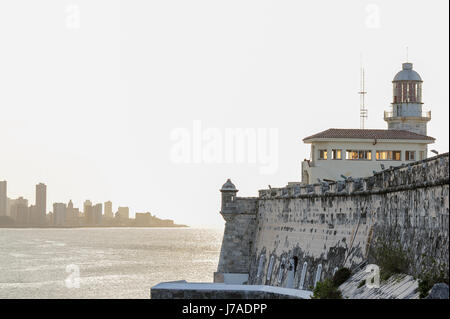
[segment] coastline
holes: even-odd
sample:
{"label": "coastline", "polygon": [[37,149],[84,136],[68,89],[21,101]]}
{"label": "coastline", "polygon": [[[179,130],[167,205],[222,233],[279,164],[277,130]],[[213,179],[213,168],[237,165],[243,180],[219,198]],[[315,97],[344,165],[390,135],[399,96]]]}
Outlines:
{"label": "coastline", "polygon": [[37,229],[35,228],[44,229],[62,229],[85,228],[191,228],[190,226],[186,225],[159,226],[143,225],[138,226],[132,225],[108,225],[76,226],[66,226],[46,225],[0,225],[0,228],[21,229]]}

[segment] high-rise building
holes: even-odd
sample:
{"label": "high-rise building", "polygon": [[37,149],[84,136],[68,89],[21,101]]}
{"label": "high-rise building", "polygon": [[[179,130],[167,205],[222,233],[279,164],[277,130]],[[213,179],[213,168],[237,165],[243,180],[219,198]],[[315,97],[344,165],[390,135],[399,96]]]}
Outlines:
{"label": "high-rise building", "polygon": [[36,219],[39,224],[45,224],[46,222],[46,192],[47,188],[45,184],[41,183],[40,183],[36,185],[36,199],[35,204],[36,208],[35,209],[37,217]]}
{"label": "high-rise building", "polygon": [[120,219],[129,219],[129,208],[127,207],[118,207],[118,211],[117,212],[116,217]]}
{"label": "high-rise building", "polygon": [[67,208],[65,203],[54,203],[53,206],[53,221],[54,225],[58,225],[60,226],[65,225],[66,221],[66,214]]}
{"label": "high-rise building", "polygon": [[7,216],[7,181],[0,181],[0,216]]}
{"label": "high-rise building", "polygon": [[79,224],[78,223],[78,217],[73,204],[72,200],[71,199],[67,205],[66,212],[66,221],[65,219],[66,224],[73,225]]}
{"label": "high-rise building", "polygon": [[104,203],[104,213],[105,217],[109,218],[113,218],[112,203],[111,201],[108,201]]}
{"label": "high-rise building", "polygon": [[102,205],[103,204],[99,203],[93,206],[93,224],[96,225],[100,225],[102,220]]}
{"label": "high-rise building", "polygon": [[14,200],[14,201],[11,206],[11,217],[15,220],[16,224],[21,225],[25,225],[30,223],[30,217],[28,204],[28,200],[27,200],[22,197],[17,198],[19,199]]}
{"label": "high-rise building", "polygon": [[10,217],[12,216],[11,211],[11,207],[15,201],[15,200],[8,197],[7,200],[7,216],[11,216]]}
{"label": "high-rise building", "polygon": [[88,225],[92,225],[93,223],[93,214],[92,203],[90,200],[86,200],[84,203],[84,207],[83,208],[85,224]]}
{"label": "high-rise building", "polygon": [[36,206],[34,205],[30,205],[29,210],[30,219],[30,223],[34,225],[39,224],[39,220],[38,217],[39,217],[36,210]]}

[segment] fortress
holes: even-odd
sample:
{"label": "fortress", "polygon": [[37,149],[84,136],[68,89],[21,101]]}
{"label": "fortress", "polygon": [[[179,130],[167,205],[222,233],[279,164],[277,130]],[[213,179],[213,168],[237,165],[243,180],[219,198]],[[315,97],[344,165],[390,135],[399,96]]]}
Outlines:
{"label": "fortress", "polygon": [[238,191],[230,179],[223,185],[221,213],[226,223],[218,268],[213,281],[234,284],[267,285],[306,290],[311,290],[318,282],[331,277],[339,268],[346,267],[355,270],[370,262],[369,250],[373,242],[379,239],[399,242],[412,260],[408,274],[418,276],[439,264],[448,270],[449,258],[449,158],[448,153],[426,159],[428,144],[433,143],[435,138],[427,136],[427,124],[431,119],[431,112],[422,112],[422,78],[413,68],[412,63],[403,63],[402,69],[393,77],[393,88],[392,110],[383,114],[388,126],[387,130],[353,129],[330,129],[303,139],[311,145],[311,159],[302,162],[302,183],[290,183],[285,187],[258,191],[260,196],[253,198],[236,197]]}
{"label": "fortress", "polygon": [[299,185],[261,190],[257,198],[241,198],[236,196],[237,190],[229,179],[222,187],[222,206],[221,213],[226,222],[218,269],[214,276],[214,281],[233,284],[268,285],[309,290],[319,281],[332,276],[337,269],[345,267],[355,270],[368,259],[368,253],[371,243],[378,237],[396,239],[392,236],[400,238],[402,246],[412,252],[414,262],[409,271],[411,275],[417,275],[431,267],[431,259],[442,265],[449,265],[449,155],[448,153],[411,164],[385,170],[370,177],[327,184]]}
{"label": "fortress", "polygon": [[[394,78],[392,112],[385,112],[384,118],[388,125],[388,130],[348,129],[331,129],[303,139],[311,145],[311,159],[302,162],[302,182],[290,183],[285,187],[260,190],[258,197],[237,197],[238,190],[229,178],[220,190],[222,199],[220,214],[226,220],[218,267],[214,275],[214,284],[205,286],[180,282],[152,288],[152,298],[188,298],[269,297],[310,298],[299,292],[312,291],[317,283],[333,276],[338,269],[345,267],[356,273],[373,261],[369,253],[375,242],[395,242],[408,256],[409,283],[422,274],[435,271],[436,267],[444,267],[448,277],[449,254],[449,153],[427,158],[428,146],[435,139],[426,135],[426,126],[431,117],[431,112],[422,113],[422,79],[412,68],[412,63],[404,63],[403,68]],[[387,293],[385,297],[417,298],[417,282],[411,287],[406,280],[402,291],[394,296]]]}

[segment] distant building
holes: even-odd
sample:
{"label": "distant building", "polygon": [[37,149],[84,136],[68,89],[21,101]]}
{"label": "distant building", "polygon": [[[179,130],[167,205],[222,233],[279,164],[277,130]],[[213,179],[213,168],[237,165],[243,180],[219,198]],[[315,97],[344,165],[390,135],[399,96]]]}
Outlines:
{"label": "distant building", "polygon": [[93,215],[92,203],[90,200],[86,200],[84,203],[83,211],[84,213],[85,224],[88,225],[93,225],[94,220]]}
{"label": "distant building", "polygon": [[112,203],[111,201],[108,201],[104,203],[104,216],[108,218],[113,218]]}
{"label": "distant building", "polygon": [[435,139],[427,135],[427,123],[431,118],[431,112],[422,112],[422,81],[418,73],[412,70],[412,63],[404,63],[403,68],[395,77],[393,81],[393,93],[392,112],[384,112],[384,119],[388,125],[388,129],[329,129],[303,139],[304,143],[311,144],[310,159],[302,162],[302,184],[313,184],[325,179],[334,180],[341,180],[347,177],[357,178],[370,176],[376,171],[380,171],[391,166],[398,166],[427,158],[428,144],[434,143]]}
{"label": "distant building", "polygon": [[46,200],[47,200],[46,196],[46,192],[47,188],[45,184],[41,183],[40,183],[36,185],[36,195],[35,193],[36,199],[35,204],[38,224],[45,224],[46,222]]}
{"label": "distant building", "polygon": [[116,214],[116,218],[122,219],[126,220],[129,219],[129,208],[127,207],[118,207],[118,210]]}
{"label": "distant building", "polygon": [[81,215],[79,208],[74,208],[73,207],[72,212],[74,223],[74,225],[80,225]]}
{"label": "distant building", "polygon": [[66,214],[67,208],[65,203],[54,203],[53,206],[53,224],[55,225],[62,226],[66,224]]}
{"label": "distant building", "polygon": [[15,200],[8,197],[7,200],[7,216],[12,216],[11,213],[11,206],[14,204]]}
{"label": "distant building", "polygon": [[136,225],[141,226],[146,226],[150,225],[152,217],[150,213],[136,213],[135,216],[135,221]]}
{"label": "distant building", "polygon": [[8,201],[7,194],[7,181],[0,181],[0,216],[7,216],[7,199]]}
{"label": "distant building", "polygon": [[35,225],[39,224],[39,216],[35,205],[30,205],[29,209],[30,221],[31,224]]}
{"label": "distant building", "polygon": [[27,200],[22,197],[17,198],[19,199],[15,199],[11,206],[11,217],[15,220],[16,224],[22,225],[26,225],[30,223],[30,214],[28,204],[28,200]]}
{"label": "distant building", "polygon": [[174,226],[174,221],[169,219],[161,219],[147,212],[148,213],[136,213],[135,216],[135,226],[141,226],[160,227],[169,227]]}
{"label": "distant building", "polygon": [[71,199],[67,205],[66,214],[66,224],[71,225],[78,225],[79,223],[78,218],[79,220],[79,209],[75,208],[74,207],[72,200]]}
{"label": "distant building", "polygon": [[93,224],[96,225],[100,225],[102,220],[102,205],[100,202],[92,207],[93,220]]}

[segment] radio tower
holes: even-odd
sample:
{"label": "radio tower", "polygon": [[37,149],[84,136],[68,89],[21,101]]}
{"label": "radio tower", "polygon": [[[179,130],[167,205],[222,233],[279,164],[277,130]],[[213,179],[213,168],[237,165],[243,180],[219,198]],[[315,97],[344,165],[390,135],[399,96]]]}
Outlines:
{"label": "radio tower", "polygon": [[360,94],[360,128],[363,129],[365,128],[365,119],[367,119],[368,115],[368,111],[365,107],[365,96],[367,93],[365,90],[365,78],[364,69],[361,65],[361,77],[360,92],[357,93]]}

